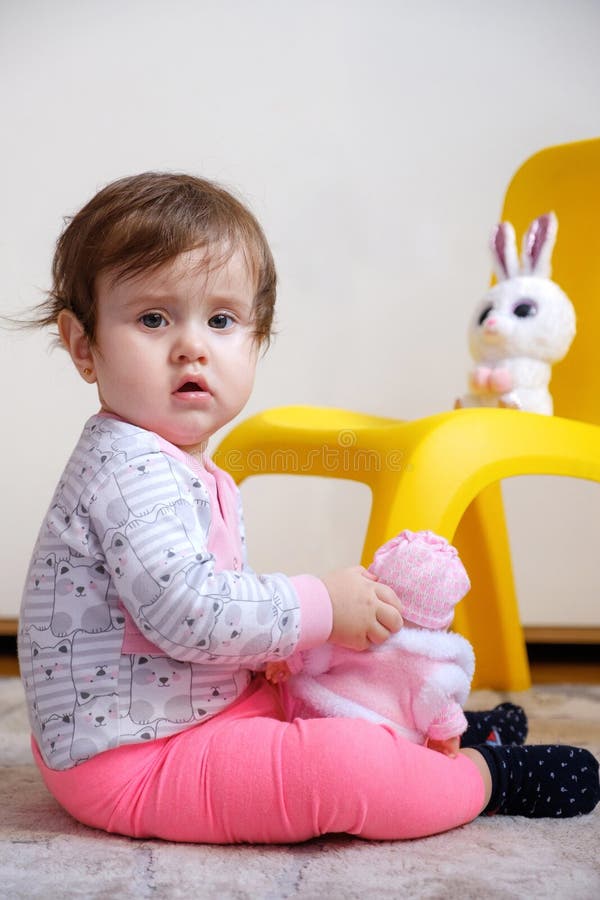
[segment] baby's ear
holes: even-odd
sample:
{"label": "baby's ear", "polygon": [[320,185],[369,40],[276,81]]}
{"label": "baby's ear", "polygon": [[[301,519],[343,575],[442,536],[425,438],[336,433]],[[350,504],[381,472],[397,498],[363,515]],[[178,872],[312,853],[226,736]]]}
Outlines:
{"label": "baby's ear", "polygon": [[57,323],[62,344],[69,353],[75,366],[83,379],[89,383],[95,382],[94,362],[89,340],[82,324],[71,310],[60,310]]}

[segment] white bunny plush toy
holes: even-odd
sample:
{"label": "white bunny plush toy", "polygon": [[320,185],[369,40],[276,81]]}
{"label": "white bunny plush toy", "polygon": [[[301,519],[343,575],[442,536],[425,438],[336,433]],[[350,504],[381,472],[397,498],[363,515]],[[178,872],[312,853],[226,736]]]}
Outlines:
{"label": "white bunny plush toy", "polygon": [[553,401],[548,388],[551,375],[551,365],[565,356],[574,338],[576,327],[575,310],[564,292],[551,278],[551,257],[558,226],[556,215],[551,212],[534,219],[524,237],[521,258],[519,263],[514,229],[509,222],[498,223],[492,234],[491,245],[497,282],[483,297],[473,317],[469,331],[470,352],[476,364],[469,375],[469,393],[457,400],[456,407],[505,407],[551,415],[553,411]]}

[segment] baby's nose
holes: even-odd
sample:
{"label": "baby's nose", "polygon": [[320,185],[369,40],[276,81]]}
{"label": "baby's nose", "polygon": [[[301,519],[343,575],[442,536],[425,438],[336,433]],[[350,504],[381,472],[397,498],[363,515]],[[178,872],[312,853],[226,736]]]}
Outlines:
{"label": "baby's nose", "polygon": [[189,360],[194,361],[206,357],[206,342],[204,332],[199,328],[189,328],[182,332],[179,336],[174,348],[174,353],[179,361],[184,361]]}

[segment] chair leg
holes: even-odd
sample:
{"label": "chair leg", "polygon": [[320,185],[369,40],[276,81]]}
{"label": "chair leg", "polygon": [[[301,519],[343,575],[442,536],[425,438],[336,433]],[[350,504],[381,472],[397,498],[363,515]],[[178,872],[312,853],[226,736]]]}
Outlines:
{"label": "chair leg", "polygon": [[471,579],[473,589],[457,607],[454,628],[465,635],[473,644],[476,656],[474,687],[509,690],[525,690],[531,686],[530,672],[513,579],[508,537],[505,522],[500,482],[488,487],[475,498],[465,512],[457,530],[454,541]]}

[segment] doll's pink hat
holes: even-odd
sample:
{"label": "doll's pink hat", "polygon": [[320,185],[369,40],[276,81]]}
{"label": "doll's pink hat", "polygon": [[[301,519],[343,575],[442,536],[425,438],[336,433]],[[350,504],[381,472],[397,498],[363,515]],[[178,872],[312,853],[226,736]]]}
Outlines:
{"label": "doll's pink hat", "polygon": [[455,606],[470,589],[470,581],[456,550],[447,540],[429,531],[414,532],[404,531],[378,549],[369,570],[378,580],[394,590],[402,604],[402,615],[406,620],[422,627],[437,629],[446,628],[453,620]]}

